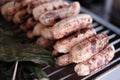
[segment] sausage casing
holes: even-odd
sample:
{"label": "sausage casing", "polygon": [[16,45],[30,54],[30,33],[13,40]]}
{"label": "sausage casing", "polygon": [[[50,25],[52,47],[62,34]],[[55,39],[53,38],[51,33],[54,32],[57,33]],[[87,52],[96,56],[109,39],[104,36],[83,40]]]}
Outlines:
{"label": "sausage casing", "polygon": [[76,33],[67,38],[64,38],[60,40],[58,40],[54,46],[54,49],[58,51],[60,53],[66,53],[70,51],[73,46],[87,38],[88,38],[93,35],[97,33],[96,32],[95,29],[91,28],[85,28],[87,29],[82,29]]}
{"label": "sausage casing", "polygon": [[2,6],[11,1],[15,1],[13,0],[1,0],[0,5],[0,9],[1,7]]}
{"label": "sausage casing", "polygon": [[69,34],[78,30],[81,29],[88,27],[88,24],[89,26],[92,22],[92,17],[90,15],[86,14],[80,14],[78,15],[72,16],[62,20],[54,25],[52,28],[52,31],[54,39],[59,39],[64,37],[65,36],[69,35]]}
{"label": "sausage casing", "polygon": [[27,12],[24,8],[23,10],[20,10],[14,15],[13,22],[17,24],[20,23],[21,23],[27,19],[28,17]]}
{"label": "sausage casing", "polygon": [[77,63],[85,61],[92,57],[92,56],[96,54],[101,50],[108,44],[109,40],[108,36],[105,34],[101,33],[96,35],[95,35],[89,38],[74,46],[72,48],[70,52],[70,56],[72,60],[72,62]]}
{"label": "sausage casing", "polygon": [[27,11],[30,15],[31,14],[33,9],[38,6],[44,3],[50,2],[54,0],[34,0],[30,2],[30,5],[29,3],[27,7]]}
{"label": "sausage casing", "polygon": [[14,3],[15,6],[17,10],[23,9],[22,8],[27,6],[31,1],[32,3],[32,0],[15,0]]}
{"label": "sausage casing", "polygon": [[12,21],[13,18],[15,13],[16,13],[16,10],[14,5],[14,1],[10,1],[12,2],[9,2],[5,4],[1,7],[1,13],[4,18],[8,21]]}
{"label": "sausage casing", "polygon": [[45,26],[39,22],[40,23],[37,23],[33,29],[33,36],[41,36],[41,34],[42,30],[47,26]]}
{"label": "sausage casing", "polygon": [[106,64],[107,64],[111,61],[114,56],[115,50],[113,46],[114,45],[108,45],[107,47],[94,56],[87,61],[83,63],[78,63],[75,67],[74,69],[75,71],[78,75],[79,76],[84,76],[90,74],[90,73],[95,71],[102,67]]}
{"label": "sausage casing", "polygon": [[56,59],[56,64],[60,66],[65,66],[71,63],[71,61],[69,57],[69,54],[65,54],[61,56]]}
{"label": "sausage casing", "polygon": [[41,36],[41,37],[38,38],[36,42],[36,44],[41,46],[45,48],[47,48],[52,45],[53,41],[51,41],[46,39]]}
{"label": "sausage casing", "polygon": [[51,40],[53,40],[53,36],[51,30],[52,27],[46,27],[48,28],[44,28],[41,32],[41,35],[45,38]]}
{"label": "sausage casing", "polygon": [[69,5],[70,4],[66,1],[60,0],[56,0],[58,1],[54,1],[42,4],[33,9],[32,13],[35,19],[35,20],[39,20],[40,15],[47,11],[50,11],[62,8]]}
{"label": "sausage casing", "polygon": [[60,9],[46,12],[45,13],[41,15],[39,19],[42,24],[47,25],[53,25],[57,22],[63,19],[73,15],[77,15],[78,14],[80,10],[80,6],[79,2],[74,2],[72,3],[67,7]]}

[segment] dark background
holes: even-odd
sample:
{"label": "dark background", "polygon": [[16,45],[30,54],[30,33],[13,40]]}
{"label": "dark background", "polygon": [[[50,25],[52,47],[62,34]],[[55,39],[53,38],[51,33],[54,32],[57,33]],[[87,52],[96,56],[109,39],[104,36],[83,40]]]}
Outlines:
{"label": "dark background", "polygon": [[113,24],[114,24],[120,28],[120,0],[71,0],[74,1],[79,1],[82,6],[88,9],[96,14],[101,17]]}

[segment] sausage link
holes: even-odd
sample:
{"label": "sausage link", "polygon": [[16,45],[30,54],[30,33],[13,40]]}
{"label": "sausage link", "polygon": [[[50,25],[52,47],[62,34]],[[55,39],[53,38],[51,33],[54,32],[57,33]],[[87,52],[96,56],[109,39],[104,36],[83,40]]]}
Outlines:
{"label": "sausage link", "polygon": [[19,26],[20,30],[24,31],[22,32],[27,32],[28,30],[26,26],[29,26],[25,23],[24,23]]}
{"label": "sausage link", "polygon": [[95,29],[91,28],[85,28],[87,29],[82,29],[76,33],[67,38],[62,39],[57,41],[55,45],[54,44],[54,49],[58,51],[60,53],[66,53],[70,51],[73,46],[87,38],[90,38],[88,37],[95,35],[93,34],[97,34],[96,33]]}
{"label": "sausage link", "polygon": [[10,2],[11,1],[15,1],[13,0],[0,0],[0,8],[1,10],[1,6],[5,5],[5,4]]}
{"label": "sausage link", "polygon": [[70,52],[70,56],[72,60],[72,62],[77,63],[85,61],[92,57],[92,56],[96,54],[100,51],[108,44],[109,40],[108,36],[105,34],[102,33],[95,35],[89,38],[78,44],[74,46],[73,47]]}
{"label": "sausage link", "polygon": [[52,31],[54,39],[58,39],[62,38],[67,35],[69,35],[69,34],[78,30],[81,29],[88,27],[88,24],[89,26],[92,22],[92,19],[90,15],[86,14],[80,14],[78,15],[72,16],[62,20],[54,25],[52,28]]}
{"label": "sausage link", "polygon": [[84,76],[89,74],[95,71],[104,66],[106,65],[104,64],[107,64],[111,61],[114,56],[115,50],[113,46],[114,45],[108,45],[107,47],[97,54],[91,58],[87,61],[83,63],[78,63],[74,68],[75,72],[79,75],[77,76]]}
{"label": "sausage link", "polygon": [[29,17],[31,18],[28,18],[26,22],[25,22],[20,25],[20,29],[25,32],[31,29],[35,26],[37,22],[32,18],[34,17]]}
{"label": "sausage link", "polygon": [[27,15],[27,11],[24,9],[19,11],[14,15],[13,22],[17,24],[20,23],[24,22],[28,17],[30,15]]}
{"label": "sausage link", "polygon": [[40,16],[39,20],[42,24],[47,25],[53,25],[57,22],[63,19],[73,15],[77,15],[78,14],[80,10],[80,6],[79,2],[74,2],[72,3],[67,7],[60,9],[46,12]]}
{"label": "sausage link", "polygon": [[41,36],[41,34],[42,30],[47,26],[45,26],[39,22],[38,25],[37,23],[33,29],[33,36]]}
{"label": "sausage link", "polygon": [[66,1],[58,0],[56,1],[54,1],[42,4],[33,9],[32,13],[35,19],[35,20],[39,20],[40,15],[47,11],[50,11],[62,8],[69,5],[70,4]]}
{"label": "sausage link", "polygon": [[37,21],[33,19],[35,18],[32,17],[28,18],[28,19],[26,23],[30,26],[27,26],[28,29],[30,29],[34,27],[36,25]]}
{"label": "sausage link", "polygon": [[52,27],[46,27],[48,28],[44,28],[41,32],[41,35],[46,39],[53,40],[53,36],[51,30]]}
{"label": "sausage link", "polygon": [[28,4],[32,2],[32,0],[15,0],[14,4],[17,10],[23,9],[22,8],[27,6]]}
{"label": "sausage link", "polygon": [[69,57],[69,54],[65,54],[61,56],[56,59],[56,64],[60,66],[65,66],[71,63],[72,63]]}
{"label": "sausage link", "polygon": [[16,10],[14,5],[14,1],[10,1],[12,2],[9,2],[5,4],[1,7],[1,13],[4,18],[8,21],[12,21],[15,13],[16,13]]}
{"label": "sausage link", "polygon": [[29,5],[28,3],[27,9],[26,9],[29,14],[32,14],[32,10],[36,7],[44,3],[50,2],[55,0],[33,0]]}
{"label": "sausage link", "polygon": [[38,38],[36,42],[36,44],[41,46],[45,48],[46,48],[50,47],[53,43],[53,41],[51,41],[47,39],[46,39],[41,36],[41,37]]}
{"label": "sausage link", "polygon": [[33,39],[34,37],[32,31],[28,31],[27,30],[26,35],[28,39]]}

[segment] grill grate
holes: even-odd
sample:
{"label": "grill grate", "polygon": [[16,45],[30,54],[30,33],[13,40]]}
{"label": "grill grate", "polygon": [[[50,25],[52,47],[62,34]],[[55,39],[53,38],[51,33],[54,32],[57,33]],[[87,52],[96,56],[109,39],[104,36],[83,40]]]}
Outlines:
{"label": "grill grate", "polygon": [[81,80],[79,79],[83,80],[87,80],[96,79],[102,80],[101,78],[99,79],[100,75],[103,74],[107,74],[109,72],[110,74],[109,70],[111,70],[117,67],[114,67],[120,63],[120,29],[119,29],[113,25],[110,24],[102,19],[98,17],[94,14],[87,10],[83,8],[82,7],[82,12],[90,14],[93,18],[94,20],[93,24],[90,26],[96,29],[95,30],[98,32],[96,33],[100,33],[102,32],[108,35],[110,40],[110,44],[113,44],[115,48],[116,52],[115,50],[115,56],[114,58],[109,64],[93,73],[90,74],[90,75],[82,77],[77,76],[73,69],[74,68],[74,64],[67,66],[63,67],[55,66],[57,67],[46,66],[42,68],[47,73],[49,78],[52,80]]}

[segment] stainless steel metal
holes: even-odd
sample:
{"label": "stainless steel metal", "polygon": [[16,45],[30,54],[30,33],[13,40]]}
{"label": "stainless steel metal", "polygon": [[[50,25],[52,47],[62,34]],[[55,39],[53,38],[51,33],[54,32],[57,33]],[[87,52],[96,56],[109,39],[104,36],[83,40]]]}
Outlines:
{"label": "stainless steel metal", "polygon": [[18,61],[16,61],[14,70],[12,80],[17,80],[15,79],[16,77],[16,76],[18,65]]}
{"label": "stainless steel metal", "polygon": [[86,9],[82,7],[81,10],[82,12],[90,14],[94,20],[98,23],[103,25],[108,28],[111,29],[111,30],[119,35],[120,35],[120,28],[117,27],[112,24],[111,24],[108,22],[99,17],[93,13]]}
{"label": "stainless steel metal", "polygon": [[120,64],[118,64],[118,65],[111,69],[107,71],[98,77],[97,76],[95,80],[113,80],[114,77],[114,80],[120,80],[120,77],[116,74],[120,74]]}

